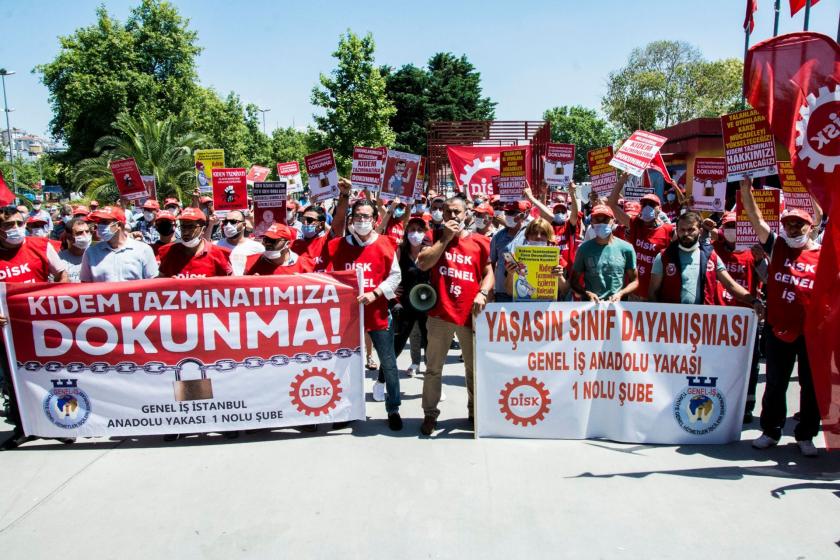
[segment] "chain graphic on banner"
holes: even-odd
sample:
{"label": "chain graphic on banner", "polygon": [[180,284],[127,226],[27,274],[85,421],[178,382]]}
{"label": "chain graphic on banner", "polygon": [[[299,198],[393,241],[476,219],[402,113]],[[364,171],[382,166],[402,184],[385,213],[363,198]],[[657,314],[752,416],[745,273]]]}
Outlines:
{"label": "chain graphic on banner", "polygon": [[[133,374],[139,371],[152,375],[159,375],[169,372],[176,372],[180,366],[169,366],[161,362],[149,362],[143,365],[138,365],[131,362],[123,362],[113,365],[103,362],[95,362],[88,365],[80,362],[71,362],[65,365],[59,362],[51,361],[43,363],[36,361],[18,362],[18,368],[33,373],[43,370],[52,373],[64,370],[70,373],[80,373],[88,371],[97,374],[104,374],[110,372],[122,374]],[[221,372],[232,371],[240,367],[248,369],[259,369],[269,364],[280,367],[292,364],[307,364],[318,361],[327,361],[337,358],[345,359],[361,352],[361,347],[351,348],[340,348],[334,352],[327,350],[322,350],[314,354],[298,353],[292,356],[282,355],[276,355],[269,358],[252,357],[246,358],[241,362],[230,359],[223,359],[203,366],[204,370]]]}

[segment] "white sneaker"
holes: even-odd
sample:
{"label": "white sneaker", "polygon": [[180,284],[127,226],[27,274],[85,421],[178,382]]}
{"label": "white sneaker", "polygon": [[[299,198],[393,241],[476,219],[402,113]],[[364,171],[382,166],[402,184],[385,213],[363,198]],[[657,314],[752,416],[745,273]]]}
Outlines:
{"label": "white sneaker", "polygon": [[415,377],[419,372],[420,365],[418,364],[411,364],[406,370],[406,375],[411,378]]}
{"label": "white sneaker", "polygon": [[777,445],[780,441],[763,434],[761,436],[752,441],[752,447],[756,449],[762,449],[760,450],[768,449]]}
{"label": "white sneaker", "polygon": [[800,441],[796,441],[802,455],[806,457],[817,457],[819,452],[811,440],[802,440]]}
{"label": "white sneaker", "polygon": [[445,401],[447,397],[446,397],[445,393],[441,392],[439,402],[441,402]]}
{"label": "white sneaker", "polygon": [[384,383],[376,381],[373,386],[373,390],[372,393],[374,401],[381,402],[385,401],[385,395],[386,389]]}

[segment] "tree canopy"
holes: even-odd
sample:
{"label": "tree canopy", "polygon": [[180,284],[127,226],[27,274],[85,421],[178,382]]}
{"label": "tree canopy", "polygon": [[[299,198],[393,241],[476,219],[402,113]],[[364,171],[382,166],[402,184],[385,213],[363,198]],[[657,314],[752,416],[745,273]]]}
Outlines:
{"label": "tree canopy", "polygon": [[615,132],[603,118],[599,117],[596,111],[580,106],[562,106],[546,110],[542,118],[550,122],[551,132],[551,141],[557,143],[567,143],[576,145],[575,158],[574,179],[579,182],[584,180],[589,175],[587,157],[587,152],[592,149],[612,145],[616,138]]}

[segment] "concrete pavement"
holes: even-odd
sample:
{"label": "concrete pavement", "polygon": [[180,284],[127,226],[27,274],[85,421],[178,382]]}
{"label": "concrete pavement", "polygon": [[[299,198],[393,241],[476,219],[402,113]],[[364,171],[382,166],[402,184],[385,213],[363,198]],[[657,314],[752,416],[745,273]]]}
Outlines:
{"label": "concrete pavement", "polygon": [[[0,453],[0,554],[4,559],[77,558],[548,558],[681,558],[699,555],[716,558],[840,558],[840,455],[822,452],[818,459],[802,458],[788,433],[779,448],[759,453],[748,442],[759,434],[756,421],[743,432],[744,441],[726,446],[648,446],[599,441],[475,440],[467,429],[463,367],[454,350],[444,371],[445,394],[439,430],[431,439],[419,439],[421,379],[402,379],[404,430],[394,434],[386,428],[384,403],[368,402],[369,422],[358,422],[343,430],[303,434],[290,430],[245,434],[232,442],[219,436],[196,436],[168,444],[158,437],[131,438],[120,441],[88,440],[69,446],[42,440],[13,451]],[[794,383],[788,397],[793,411],[797,410],[798,388]],[[408,365],[407,350],[398,360],[402,369]]]}

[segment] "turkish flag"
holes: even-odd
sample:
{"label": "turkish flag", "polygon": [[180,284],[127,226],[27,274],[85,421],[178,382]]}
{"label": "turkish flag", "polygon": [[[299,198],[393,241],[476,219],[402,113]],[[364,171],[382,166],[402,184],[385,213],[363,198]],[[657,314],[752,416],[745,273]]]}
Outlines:
{"label": "turkish flag", "polygon": [[447,155],[457,187],[473,196],[480,194],[488,196],[492,194],[493,177],[500,175],[500,155],[502,151],[513,148],[526,148],[526,179],[531,182],[531,155],[530,146],[447,146]]}
{"label": "turkish flag", "polygon": [[809,32],[800,32],[777,37],[756,45],[750,50],[745,62],[745,93],[751,105],[766,118],[774,137],[788,148],[796,176],[820,203],[829,219],[824,239],[810,306],[806,314],[805,334],[816,393],[823,420],[824,434],[828,448],[840,448],[840,282],[838,246],[840,242],[840,45],[828,36]]}
{"label": "turkish flag", "polygon": [[[743,28],[751,34],[754,29],[754,19],[753,14],[758,10],[757,0],[747,0],[746,7],[746,13]],[[792,2],[797,0],[791,0]]]}
{"label": "turkish flag", "polygon": [[[806,6],[806,0],[789,0],[790,7],[791,17],[795,15],[799,11]],[[814,6],[820,0],[811,0],[811,6]]]}
{"label": "turkish flag", "polygon": [[8,187],[5,181],[1,170],[0,173],[0,206],[6,206],[11,204],[15,201],[15,196],[12,192]]}

